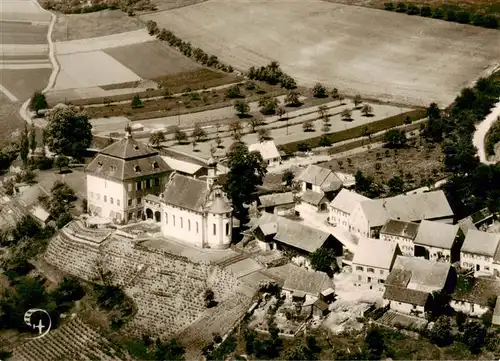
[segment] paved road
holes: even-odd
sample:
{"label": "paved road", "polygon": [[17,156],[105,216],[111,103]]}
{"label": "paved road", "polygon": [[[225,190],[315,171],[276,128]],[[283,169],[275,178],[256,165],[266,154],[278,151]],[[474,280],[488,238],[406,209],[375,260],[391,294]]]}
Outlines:
{"label": "paved road", "polygon": [[500,116],[500,100],[495,106],[490,113],[476,128],[476,130],[473,136],[473,144],[477,149],[477,153],[479,158],[482,163],[487,164],[495,164],[495,161],[488,161],[485,148],[485,137],[488,131],[495,122]]}

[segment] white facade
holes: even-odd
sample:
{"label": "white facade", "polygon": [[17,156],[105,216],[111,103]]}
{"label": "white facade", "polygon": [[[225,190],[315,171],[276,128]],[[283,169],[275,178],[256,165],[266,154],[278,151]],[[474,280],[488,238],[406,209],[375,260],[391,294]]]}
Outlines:
{"label": "white facade", "polygon": [[425,315],[425,310],[424,306],[416,305],[408,303],[395,301],[389,300],[391,301],[386,301],[386,305],[388,303],[391,310],[401,313],[409,315],[414,315],[420,317],[424,317]]}
{"label": "white facade", "polygon": [[492,257],[464,252],[460,252],[460,261],[461,267],[466,269],[473,268],[475,273],[494,275],[494,269],[496,268],[493,262],[493,257]]}
{"label": "white facade", "polygon": [[309,183],[302,181],[301,184],[301,188],[302,192],[305,192],[307,190],[311,190],[314,192],[324,194],[323,189],[322,191],[321,186],[312,184],[313,183]]}
{"label": "white facade", "polygon": [[489,309],[487,306],[483,306],[469,302],[464,301],[452,300],[451,299],[450,304],[450,305],[454,310],[458,312],[459,311],[473,317],[479,317],[486,313]]}
{"label": "white facade", "polygon": [[382,233],[380,233],[380,239],[385,241],[392,242],[398,244],[399,248],[400,249],[403,256],[414,256],[414,244],[412,239],[411,238],[393,235]]}
{"label": "white facade", "polygon": [[123,220],[127,204],[126,195],[126,188],[123,183],[102,178],[89,174],[86,175],[87,189],[87,195],[88,207],[91,211],[100,216],[106,218],[119,220]]}
{"label": "white facade", "polygon": [[372,285],[383,285],[389,274],[391,270],[387,269],[370,266],[367,266],[356,264],[353,261],[352,268],[353,272],[356,276],[358,282],[365,283]]}
{"label": "white facade", "polygon": [[231,213],[223,214],[212,214],[208,213],[204,214],[162,203],[161,208],[161,233],[167,237],[172,237],[202,248],[224,249],[229,247],[232,237],[232,217]]}
{"label": "white facade", "polygon": [[416,245],[426,249],[428,253],[429,258],[428,259],[432,261],[447,262],[451,262],[451,250],[438,247],[433,247],[425,245]]}
{"label": "white facade", "polygon": [[349,218],[350,214],[340,210],[336,208],[330,207],[329,216],[329,222],[338,227],[342,227],[344,229],[349,230]]}
{"label": "white facade", "polygon": [[348,231],[356,235],[370,238],[370,227],[367,219],[364,213],[360,204],[358,203],[351,214],[348,219]]}

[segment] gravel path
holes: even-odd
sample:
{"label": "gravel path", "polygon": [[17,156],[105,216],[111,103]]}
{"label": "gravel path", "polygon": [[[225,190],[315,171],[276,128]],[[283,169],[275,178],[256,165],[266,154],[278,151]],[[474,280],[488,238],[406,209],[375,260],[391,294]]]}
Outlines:
{"label": "gravel path", "polygon": [[476,130],[473,136],[473,144],[477,149],[477,153],[481,163],[488,164],[494,164],[497,162],[487,160],[485,148],[485,137],[487,133],[490,128],[495,122],[500,115],[500,100],[489,114],[476,128]]}

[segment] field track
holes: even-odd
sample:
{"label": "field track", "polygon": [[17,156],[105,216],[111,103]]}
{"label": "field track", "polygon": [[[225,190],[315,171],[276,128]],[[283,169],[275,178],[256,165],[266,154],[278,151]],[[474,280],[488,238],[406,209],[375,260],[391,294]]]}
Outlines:
{"label": "field track", "polygon": [[313,0],[291,1],[268,0],[236,1],[212,0],[191,6],[142,16],[142,20],[155,20],[159,26],[172,30],[181,38],[211,53],[240,70],[246,70],[253,65],[261,66],[274,59],[302,85],[312,86],[318,81],[336,87],[348,94],[359,93],[366,97],[422,106],[436,100],[440,105],[449,104],[460,90],[493,67],[500,60],[500,32],[498,31],[378,10]]}

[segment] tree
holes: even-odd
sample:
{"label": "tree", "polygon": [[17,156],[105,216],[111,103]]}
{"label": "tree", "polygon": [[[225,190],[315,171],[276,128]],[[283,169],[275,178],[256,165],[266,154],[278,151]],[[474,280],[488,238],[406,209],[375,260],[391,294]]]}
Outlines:
{"label": "tree", "polygon": [[340,96],[339,90],[337,88],[333,88],[331,92],[331,96],[333,100],[338,100]]}
{"label": "tree", "polygon": [[323,133],[329,133],[331,127],[329,123],[324,123],[321,129]]}
{"label": "tree", "polygon": [[153,145],[154,147],[159,148],[159,147],[161,143],[166,141],[166,138],[164,132],[160,131],[155,131],[157,132],[152,133],[149,139],[149,143]]}
{"label": "tree", "polygon": [[204,294],[204,298],[205,306],[208,308],[212,307],[214,305],[215,299],[215,295],[212,289],[209,288],[205,290]]}
{"label": "tree", "polygon": [[397,176],[393,176],[390,180],[389,178],[388,184],[390,191],[393,195],[397,195],[403,193],[404,191],[405,183],[403,179],[401,177]]}
{"label": "tree", "polygon": [[286,111],[284,107],[282,106],[278,106],[276,110],[276,114],[279,118],[280,122],[282,119],[282,118],[286,113]]}
{"label": "tree", "polygon": [[259,101],[259,106],[261,107],[260,112],[265,115],[270,115],[275,114],[278,107],[279,103],[278,99],[273,97],[265,96],[266,97],[262,97]]}
{"label": "tree", "polygon": [[355,106],[355,108],[359,108],[357,107],[362,103],[362,99],[360,95],[358,94],[353,98],[353,102]]}
{"label": "tree", "polygon": [[450,313],[450,305],[449,305],[451,298],[447,292],[443,291],[436,291],[432,293],[432,306],[430,310],[430,313],[433,318],[437,318],[442,315],[446,315]]}
{"label": "tree", "polygon": [[235,215],[241,221],[246,219],[247,211],[246,205],[251,204],[255,198],[255,194],[257,187],[263,184],[264,177],[267,172],[266,165],[259,152],[254,152],[250,153],[247,146],[243,143],[237,142],[228,155],[228,163],[229,171],[227,177],[227,181],[224,188],[233,205]]}
{"label": "tree", "polygon": [[328,124],[330,119],[330,117],[328,113],[328,109],[326,105],[322,105],[318,107],[318,111],[319,117],[325,124]]}
{"label": "tree", "polygon": [[62,168],[68,167],[69,163],[69,158],[63,155],[59,156],[58,156],[55,161],[55,165],[59,168],[61,174],[62,171]]}
{"label": "tree", "polygon": [[176,339],[172,339],[164,343],[157,340],[155,346],[155,360],[164,360],[181,361],[185,360],[185,349]]}
{"label": "tree", "polygon": [[387,131],[384,135],[384,143],[385,141],[387,147],[392,148],[402,148],[406,146],[406,144],[407,140],[405,131],[403,130],[392,129]]}
{"label": "tree", "polygon": [[431,342],[439,346],[439,347],[443,347],[449,345],[452,341],[452,334],[451,321],[449,317],[443,315],[438,318],[430,331],[429,336]]}
{"label": "tree", "polygon": [[369,116],[373,114],[373,108],[372,106],[368,104],[364,104],[361,109],[361,113],[365,116]]}
{"label": "tree", "polygon": [[293,172],[289,169],[286,169],[283,174],[282,177],[282,181],[286,183],[284,184],[287,186],[291,186],[295,176]]}
{"label": "tree", "polygon": [[295,89],[297,86],[295,79],[294,79],[290,76],[286,74],[282,74],[281,78],[280,79],[281,86],[286,89]]}
{"label": "tree", "polygon": [[469,322],[464,325],[463,342],[473,354],[479,354],[484,343],[486,332],[483,326],[477,322]]}
{"label": "tree", "polygon": [[352,111],[349,109],[343,109],[341,113],[341,118],[344,120],[351,120],[352,118]]}
{"label": "tree", "polygon": [[258,343],[257,333],[253,330],[248,330],[248,331],[244,333],[245,345],[245,350],[248,355],[252,355],[255,351],[255,346],[256,340]]}
{"label": "tree", "polygon": [[250,130],[253,134],[255,132],[257,127],[264,124],[263,120],[259,117],[253,117],[249,120],[248,124],[250,125]]}
{"label": "tree", "polygon": [[180,144],[186,142],[188,138],[187,134],[183,131],[177,126],[175,126],[174,135],[174,139]]}
{"label": "tree", "polygon": [[35,111],[37,116],[39,115],[39,111],[48,108],[48,104],[46,100],[46,98],[44,94],[38,91],[36,91],[30,100],[29,104],[29,108],[31,111]]}
{"label": "tree", "polygon": [[139,95],[136,94],[133,98],[131,102],[131,106],[134,110],[136,108],[140,108],[144,107],[144,105],[142,101],[139,96]]}
{"label": "tree", "polygon": [[436,103],[431,103],[427,109],[426,113],[428,119],[424,134],[427,138],[432,140],[436,142],[440,142],[443,138],[443,134],[445,130],[445,125],[443,120],[441,117],[441,112]]}
{"label": "tree", "polygon": [[317,98],[323,98],[327,97],[327,91],[325,87],[320,83],[317,83],[314,87],[312,91],[313,91],[313,96]]}
{"label": "tree", "polygon": [[324,272],[331,276],[333,275],[333,272],[337,267],[335,256],[333,250],[321,247],[314,252],[310,254],[310,262],[311,266],[314,270]]}
{"label": "tree", "polygon": [[270,139],[270,130],[267,128],[260,128],[257,133],[258,133],[258,139],[261,143],[269,139]]}
{"label": "tree", "polygon": [[29,134],[29,147],[33,157],[36,150],[37,145],[36,136],[36,132],[34,127],[32,127]]}
{"label": "tree", "polygon": [[43,134],[44,143],[52,153],[73,156],[77,158],[81,158],[81,153],[91,145],[92,141],[92,127],[87,116],[73,107],[61,106],[52,109],[47,116],[48,123]]}
{"label": "tree", "polygon": [[191,137],[195,139],[197,143],[198,142],[203,141],[206,137],[206,131],[201,127],[200,123],[195,123],[194,128],[192,132]]}
{"label": "tree", "polygon": [[302,125],[304,133],[305,132],[310,132],[314,131],[314,125],[312,121],[313,120],[305,120]]}
{"label": "tree", "polygon": [[239,140],[241,137],[242,126],[240,122],[237,120],[233,120],[229,125],[229,129],[232,133],[233,137],[235,140]]}
{"label": "tree", "polygon": [[369,330],[366,335],[365,340],[366,345],[369,356],[368,359],[373,360],[379,360],[382,356],[382,355],[386,348],[383,335],[381,331],[375,327]]}
{"label": "tree", "polygon": [[299,97],[300,97],[300,94],[298,92],[294,91],[290,91],[287,95],[285,99],[285,103],[287,106],[296,107],[300,106],[302,104]]}
{"label": "tree", "polygon": [[243,100],[236,100],[234,103],[234,108],[236,111],[238,116],[241,118],[248,116],[248,115],[250,111],[250,107],[247,101]]}
{"label": "tree", "polygon": [[231,86],[227,91],[226,96],[231,99],[238,98],[242,97],[241,90],[238,84]]}
{"label": "tree", "polygon": [[148,20],[146,23],[146,25],[149,35],[156,35],[160,32],[156,22],[151,20]]}
{"label": "tree", "polygon": [[455,320],[459,331],[463,332],[463,327],[467,320],[467,315],[464,313],[460,311],[457,311],[455,315]]}
{"label": "tree", "polygon": [[24,167],[26,167],[28,162],[29,148],[29,135],[26,123],[24,129],[24,130],[21,135],[20,148],[20,156],[22,160]]}

